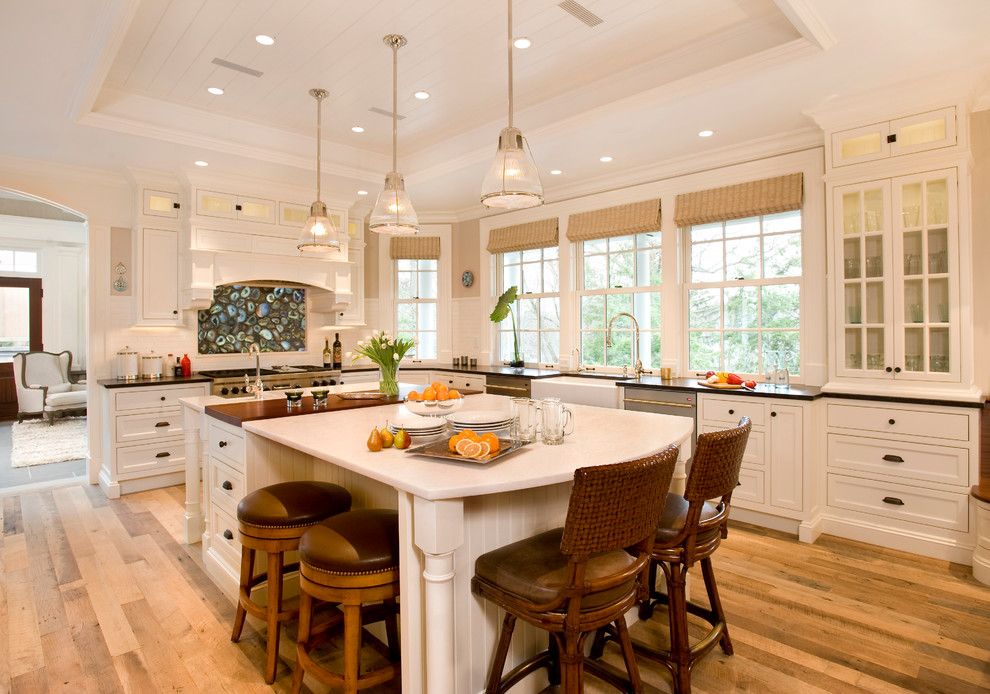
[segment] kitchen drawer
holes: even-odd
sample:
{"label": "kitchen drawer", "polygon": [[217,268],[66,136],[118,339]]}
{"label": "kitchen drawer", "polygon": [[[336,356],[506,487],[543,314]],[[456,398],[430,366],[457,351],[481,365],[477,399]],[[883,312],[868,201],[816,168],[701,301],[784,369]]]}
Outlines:
{"label": "kitchen drawer", "polygon": [[117,475],[121,479],[159,474],[170,470],[183,467],[185,460],[185,446],[183,440],[154,443],[135,446],[118,447],[115,452]]}
{"label": "kitchen drawer", "polygon": [[976,503],[976,520],[978,532],[977,535],[977,544],[985,549],[990,550],[990,510],[983,505]]}
{"label": "kitchen drawer", "polygon": [[639,404],[645,404],[656,402],[661,405],[687,410],[695,408],[697,403],[696,395],[691,392],[625,386],[621,388],[623,400]]}
{"label": "kitchen drawer", "polygon": [[210,498],[211,502],[221,507],[232,515],[236,515],[237,505],[246,492],[244,475],[231,467],[221,460],[210,456],[208,460],[208,482],[210,490]]}
{"label": "kitchen drawer", "polygon": [[874,439],[834,434],[829,434],[827,438],[827,460],[830,468],[840,468],[892,475],[906,478],[961,485],[969,485],[969,450],[947,446]]}
{"label": "kitchen drawer", "polygon": [[[756,467],[763,467],[765,464],[765,432],[751,429],[748,439],[742,462],[743,466]],[[704,433],[725,430],[733,427],[723,424],[703,423],[700,428],[701,432]]]}
{"label": "kitchen drawer", "polygon": [[175,408],[151,414],[120,415],[115,418],[116,440],[120,444],[136,443],[146,440],[150,440],[181,436],[183,432],[183,417],[180,409]]}
{"label": "kitchen drawer", "polygon": [[737,424],[742,416],[749,417],[753,426],[763,426],[765,419],[765,405],[761,402],[753,402],[746,396],[715,397],[702,395],[699,419],[704,422],[714,421]]}
{"label": "kitchen drawer", "polygon": [[491,375],[486,378],[485,391],[492,394],[503,395],[511,397],[531,397],[531,379],[522,377],[495,375]]}
{"label": "kitchen drawer", "polygon": [[238,539],[238,523],[234,517],[217,504],[211,502],[209,522],[211,537],[211,545],[225,562],[233,575],[239,575],[240,567],[241,546]]}
{"label": "kitchen drawer", "polygon": [[470,375],[457,373],[439,372],[432,372],[432,381],[438,381],[446,385],[451,389],[485,391],[486,380],[483,375]]}
{"label": "kitchen drawer", "polygon": [[763,504],[765,500],[765,476],[763,470],[744,467],[740,469],[738,482],[732,497],[733,502],[739,501],[750,502],[756,504]]}
{"label": "kitchen drawer", "polygon": [[196,387],[158,388],[149,389],[133,388],[123,389],[115,394],[115,410],[120,411],[157,408],[179,408],[179,398],[204,396],[204,389],[201,385]]}
{"label": "kitchen drawer", "polygon": [[882,481],[864,479],[829,473],[827,487],[828,506],[854,511],[968,533],[969,525],[969,497],[967,492],[954,493]]}
{"label": "kitchen drawer", "polygon": [[220,456],[229,462],[235,470],[243,471],[246,463],[244,438],[242,433],[235,433],[225,426],[212,421],[208,425],[208,454],[212,456]]}
{"label": "kitchen drawer", "polygon": [[832,402],[827,404],[827,426],[831,428],[840,428],[874,432],[880,434],[897,434],[964,441],[969,440],[969,419],[967,414],[863,405],[842,404]]}

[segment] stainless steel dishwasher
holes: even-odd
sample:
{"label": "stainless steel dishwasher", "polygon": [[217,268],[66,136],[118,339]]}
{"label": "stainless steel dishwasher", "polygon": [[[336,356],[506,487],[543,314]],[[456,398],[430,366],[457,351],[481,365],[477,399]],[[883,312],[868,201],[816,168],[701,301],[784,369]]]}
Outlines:
{"label": "stainless steel dishwasher", "polygon": [[690,418],[694,426],[692,436],[691,452],[695,448],[697,433],[696,408],[696,394],[692,392],[647,388],[632,386],[622,386],[622,409],[660,414],[678,416]]}

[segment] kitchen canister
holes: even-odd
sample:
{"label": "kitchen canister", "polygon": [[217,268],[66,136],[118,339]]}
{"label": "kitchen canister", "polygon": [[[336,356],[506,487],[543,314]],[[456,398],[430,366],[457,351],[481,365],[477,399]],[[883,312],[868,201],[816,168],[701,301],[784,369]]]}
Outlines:
{"label": "kitchen canister", "polygon": [[162,356],[152,353],[141,356],[141,378],[150,379],[160,379],[162,376]]}
{"label": "kitchen canister", "polygon": [[139,376],[139,369],[138,352],[126,346],[118,351],[115,356],[115,369],[116,377],[121,380],[136,380]]}

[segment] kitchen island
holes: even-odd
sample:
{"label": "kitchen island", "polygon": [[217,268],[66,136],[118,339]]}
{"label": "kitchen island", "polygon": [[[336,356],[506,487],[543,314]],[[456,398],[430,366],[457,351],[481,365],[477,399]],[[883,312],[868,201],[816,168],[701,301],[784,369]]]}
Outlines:
{"label": "kitchen island", "polygon": [[[402,404],[361,409],[245,422],[242,429],[208,417],[206,443],[206,478],[207,522],[203,536],[204,560],[212,578],[231,594],[236,586],[239,548],[236,542],[235,508],[223,494],[242,494],[272,483],[296,479],[314,479],[338,483],[352,491],[354,506],[396,508],[400,517],[402,670],[403,692],[476,692],[482,689],[500,617],[496,609],[469,592],[475,558],[484,552],[564,523],[574,470],[583,466],[623,461],[651,454],[672,443],[683,443],[691,436],[692,422],[684,418],[572,405],[576,431],[559,446],[532,445],[494,464],[451,463],[427,459],[392,449],[372,454],[364,444],[370,429],[406,412]],[[546,636],[525,627],[516,638],[509,660],[516,662],[543,646]],[[493,395],[473,395],[466,398],[465,409],[508,409],[509,398]],[[547,684],[537,672],[520,691],[539,691]]]}

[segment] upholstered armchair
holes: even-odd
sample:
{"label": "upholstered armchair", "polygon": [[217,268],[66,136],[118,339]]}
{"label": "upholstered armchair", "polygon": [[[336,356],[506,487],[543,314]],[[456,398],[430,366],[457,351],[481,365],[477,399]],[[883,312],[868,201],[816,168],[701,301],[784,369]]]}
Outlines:
{"label": "upholstered armchair", "polygon": [[73,356],[68,350],[59,353],[41,352],[29,352],[14,354],[13,363],[18,405],[18,421],[22,421],[25,415],[42,415],[52,426],[56,416],[60,416],[69,411],[85,411],[87,404],[86,384],[73,382],[69,375]]}

